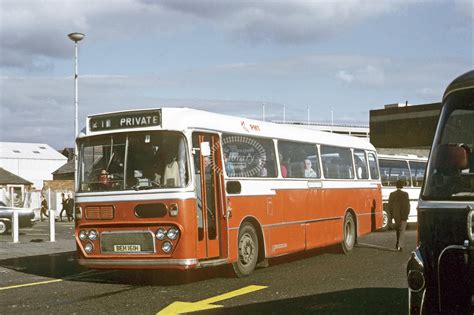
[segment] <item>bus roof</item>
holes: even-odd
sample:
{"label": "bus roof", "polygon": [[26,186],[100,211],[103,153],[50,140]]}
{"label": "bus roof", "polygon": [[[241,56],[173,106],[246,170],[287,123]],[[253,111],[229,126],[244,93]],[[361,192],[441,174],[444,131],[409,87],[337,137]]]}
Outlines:
{"label": "bus roof", "polygon": [[443,97],[443,101],[444,101],[446,97],[450,94],[461,90],[474,89],[474,70],[470,70],[472,71],[467,72],[453,80],[447,87]]}
{"label": "bus roof", "polygon": [[[157,108],[153,109],[131,110],[89,115],[87,118],[87,124],[84,132],[80,133],[79,138],[93,135],[149,130],[172,130],[183,131],[187,129],[197,129],[261,137],[273,138],[348,147],[372,150],[376,150],[368,140],[355,137],[314,130],[244,118],[188,108]],[[135,125],[128,127],[112,128],[105,128],[95,131],[91,130],[92,121],[117,119],[135,119],[139,120],[142,114],[144,117],[152,114],[159,116],[160,124],[146,125]]]}

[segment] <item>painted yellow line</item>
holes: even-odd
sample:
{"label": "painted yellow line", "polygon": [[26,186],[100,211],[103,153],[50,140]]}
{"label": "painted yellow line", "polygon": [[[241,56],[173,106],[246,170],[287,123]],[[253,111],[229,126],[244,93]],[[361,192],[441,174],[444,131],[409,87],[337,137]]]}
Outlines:
{"label": "painted yellow line", "polygon": [[216,302],[228,299],[245,294],[246,294],[267,288],[267,286],[250,285],[246,287],[203,300],[196,302],[182,302],[178,301],[174,302],[163,309],[156,314],[159,315],[173,315],[177,314],[188,313],[210,309],[223,307],[223,305],[219,305],[211,304]]}
{"label": "painted yellow line", "polygon": [[5,287],[0,287],[0,291],[5,290],[20,288],[25,287],[39,285],[47,284],[51,283],[60,282],[64,280],[62,279],[53,279],[55,280],[51,280],[39,282],[30,283],[18,285],[16,285]]}
{"label": "painted yellow line", "polygon": [[246,294],[257,291],[268,287],[264,286],[251,285],[246,287],[226,293],[213,297],[203,300],[199,301],[199,303],[204,304],[210,304],[223,300]]}
{"label": "painted yellow line", "polygon": [[80,273],[76,275],[69,276],[62,279],[57,279],[45,281],[29,283],[17,285],[14,285],[6,287],[0,287],[0,291],[5,290],[19,288],[33,286],[37,285],[41,285],[60,282],[63,281],[71,280],[75,280],[83,278],[86,278],[90,276],[93,276],[105,274],[112,273],[116,272],[116,270],[111,270],[98,272],[95,270],[89,270]]}

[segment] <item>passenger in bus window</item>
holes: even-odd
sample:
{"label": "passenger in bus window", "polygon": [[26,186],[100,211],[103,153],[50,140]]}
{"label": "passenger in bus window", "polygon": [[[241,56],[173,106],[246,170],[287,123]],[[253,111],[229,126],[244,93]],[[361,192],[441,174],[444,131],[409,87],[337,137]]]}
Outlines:
{"label": "passenger in bus window", "polygon": [[312,164],[310,160],[309,159],[305,159],[304,162],[304,177],[309,178],[313,178],[317,177],[317,175],[313,168],[312,169]]}
{"label": "passenger in bus window", "polygon": [[260,173],[260,177],[267,177],[268,173],[267,174],[266,163],[265,159],[261,158],[259,160]]}
{"label": "passenger in bus window", "polygon": [[177,164],[176,158],[173,158],[171,162],[166,165],[164,173],[164,185],[167,187],[178,187],[180,186],[179,175],[178,162]]}
{"label": "passenger in bus window", "polygon": [[388,204],[390,212],[395,221],[396,235],[396,247],[397,251],[402,251],[404,244],[404,233],[406,228],[408,217],[410,210],[409,198],[408,193],[401,190],[403,188],[406,181],[402,180],[398,180],[396,184],[397,190],[389,194],[389,202]]}
{"label": "passenger in bus window", "polygon": [[283,157],[281,153],[279,155],[280,164],[280,168],[282,176],[283,177],[287,177],[287,168],[284,162],[283,161]]}

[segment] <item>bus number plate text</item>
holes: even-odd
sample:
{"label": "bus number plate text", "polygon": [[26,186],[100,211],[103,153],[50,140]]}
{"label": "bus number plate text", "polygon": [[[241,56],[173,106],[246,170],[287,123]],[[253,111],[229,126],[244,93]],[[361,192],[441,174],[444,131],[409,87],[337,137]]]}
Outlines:
{"label": "bus number plate text", "polygon": [[141,250],[141,246],[139,245],[114,245],[114,252],[140,252]]}

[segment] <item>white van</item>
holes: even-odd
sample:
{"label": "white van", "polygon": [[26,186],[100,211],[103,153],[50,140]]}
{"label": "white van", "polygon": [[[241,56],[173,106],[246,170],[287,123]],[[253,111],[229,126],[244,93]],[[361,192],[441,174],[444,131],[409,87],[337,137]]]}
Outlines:
{"label": "white van", "polygon": [[410,211],[408,219],[408,222],[417,222],[417,204],[424,178],[427,161],[427,157],[422,157],[414,155],[392,154],[378,154],[378,158],[382,184],[383,214],[383,225],[381,230],[386,230],[393,227],[393,222],[391,214],[388,210],[388,202],[390,193],[396,190],[396,184],[397,180],[403,180],[405,183],[403,190],[409,194],[410,204]]}

